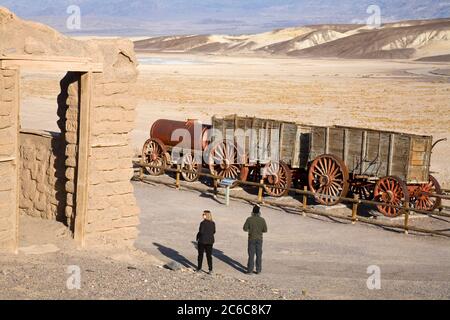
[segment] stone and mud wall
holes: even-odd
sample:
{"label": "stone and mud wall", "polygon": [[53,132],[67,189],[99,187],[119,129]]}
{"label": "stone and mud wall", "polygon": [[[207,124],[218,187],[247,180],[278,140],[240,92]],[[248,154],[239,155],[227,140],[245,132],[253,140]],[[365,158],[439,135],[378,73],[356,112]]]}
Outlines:
{"label": "stone and mud wall", "polygon": [[14,70],[6,70],[0,69],[0,166],[0,249],[16,249],[17,245],[17,238],[18,218],[17,214],[18,206],[18,194],[17,190],[18,184],[18,180],[17,169],[19,161],[16,156],[18,147],[18,107],[17,103],[18,93],[18,73]]}
{"label": "stone and mud wall", "polygon": [[22,130],[20,134],[20,200],[19,205],[21,214],[44,219],[63,221],[66,199],[65,180],[64,146],[59,133],[53,133],[34,131],[24,131]]}
{"label": "stone and mud wall", "polygon": [[[133,152],[130,141],[130,133],[134,127],[136,105],[130,91],[137,78],[137,62],[132,41],[122,39],[79,41],[64,36],[46,26],[22,20],[4,8],[0,8],[0,54],[40,57],[57,56],[72,56],[86,58],[103,65],[103,73],[93,73],[91,82],[88,156],[87,211],[83,227],[86,246],[112,243],[131,245],[137,237],[137,227],[139,223],[139,211],[130,180],[133,174],[132,165]],[[27,214],[52,219],[60,217],[74,232],[77,216],[77,185],[79,161],[80,114],[81,72],[69,72],[61,81],[61,94],[57,97],[58,105],[59,125],[61,133],[58,147],[41,137],[29,148],[24,144],[19,153],[18,138],[18,115],[8,111],[19,104],[18,79],[10,79],[16,72],[12,70],[0,70],[0,90],[1,94],[0,127],[0,247],[10,247],[17,235],[18,189],[21,194],[21,211]],[[58,157],[53,158],[57,149],[63,151],[64,177],[59,170],[62,163]],[[58,170],[45,169],[53,161],[58,162]],[[19,185],[16,168],[20,169],[24,186]],[[39,149],[46,144],[47,150],[43,156]],[[6,161],[10,158],[15,159],[23,158],[23,164],[16,160]],[[35,193],[31,190],[36,183]]]}

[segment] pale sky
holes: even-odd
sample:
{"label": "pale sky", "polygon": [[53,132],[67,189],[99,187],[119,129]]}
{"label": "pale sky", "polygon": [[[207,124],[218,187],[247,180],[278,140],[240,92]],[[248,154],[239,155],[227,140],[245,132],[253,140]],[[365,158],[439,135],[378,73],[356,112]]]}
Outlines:
{"label": "pale sky", "polygon": [[[366,12],[371,4],[379,7],[383,22],[410,19],[425,19],[450,17],[450,0],[284,0],[0,0],[0,5],[7,7],[20,16],[48,24],[65,33],[118,33],[155,35],[172,34],[213,33],[230,33],[235,34],[265,31],[279,28],[309,24],[340,23],[364,23],[371,13]],[[77,5],[81,14],[81,30],[67,30],[66,22],[72,11],[67,9]]]}

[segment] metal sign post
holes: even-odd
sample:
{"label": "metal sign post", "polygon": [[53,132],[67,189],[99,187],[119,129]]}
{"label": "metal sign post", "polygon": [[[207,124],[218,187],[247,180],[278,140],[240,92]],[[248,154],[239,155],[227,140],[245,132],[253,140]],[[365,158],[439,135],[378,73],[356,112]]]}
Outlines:
{"label": "metal sign post", "polygon": [[219,184],[221,187],[225,187],[225,205],[228,206],[229,206],[230,195],[230,191],[231,187],[236,181],[237,180],[226,178],[224,179],[222,179]]}

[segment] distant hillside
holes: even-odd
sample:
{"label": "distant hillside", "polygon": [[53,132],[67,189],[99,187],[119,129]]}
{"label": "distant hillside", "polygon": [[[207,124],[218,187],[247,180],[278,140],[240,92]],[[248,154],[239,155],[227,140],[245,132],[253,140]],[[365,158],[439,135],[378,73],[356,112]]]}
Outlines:
{"label": "distant hillside", "polygon": [[414,20],[385,24],[380,29],[371,29],[364,25],[316,25],[294,28],[279,29],[271,32],[249,35],[236,36],[224,35],[200,35],[172,36],[151,38],[135,42],[135,50],[143,52],[173,52],[223,54],[257,54],[284,55],[296,57],[329,57],[363,59],[418,59],[427,60],[427,57],[436,57],[440,60],[446,60],[450,51],[450,19],[437,19],[433,20]]}

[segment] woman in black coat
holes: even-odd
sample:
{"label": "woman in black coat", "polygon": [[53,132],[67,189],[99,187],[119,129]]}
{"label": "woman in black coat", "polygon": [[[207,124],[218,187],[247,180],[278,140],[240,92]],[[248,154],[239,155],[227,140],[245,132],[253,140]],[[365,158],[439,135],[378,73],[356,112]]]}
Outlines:
{"label": "woman in black coat", "polygon": [[206,252],[207,259],[209,270],[208,274],[212,274],[213,269],[212,260],[212,255],[213,245],[215,241],[214,236],[216,231],[215,224],[213,221],[212,215],[210,211],[203,211],[203,220],[200,224],[199,231],[197,235],[198,249],[198,266],[197,271],[201,271],[202,267],[204,252]]}

